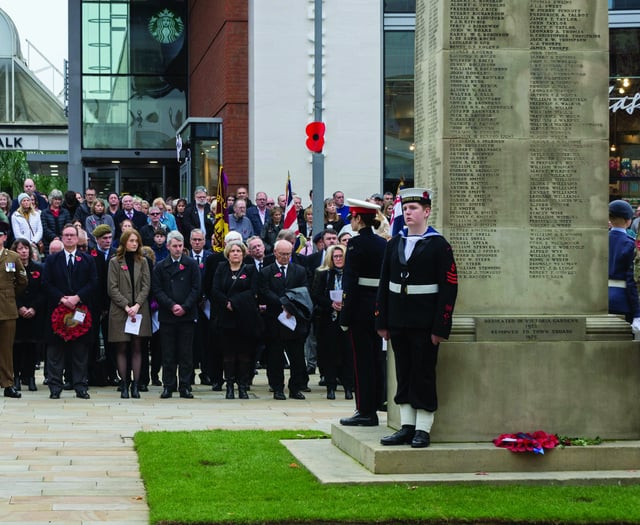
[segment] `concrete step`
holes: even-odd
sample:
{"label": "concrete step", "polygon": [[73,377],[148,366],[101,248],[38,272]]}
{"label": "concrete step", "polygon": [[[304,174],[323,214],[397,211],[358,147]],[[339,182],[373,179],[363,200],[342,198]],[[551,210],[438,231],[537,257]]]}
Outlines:
{"label": "concrete step", "polygon": [[413,449],[407,445],[390,447],[380,445],[380,438],[394,432],[386,427],[348,427],[332,425],[332,444],[353,458],[374,474],[435,474],[439,473],[540,472],[640,470],[640,441],[609,441],[596,446],[558,448],[545,451],[544,456],[530,452],[520,454],[496,447],[490,442],[464,443],[433,443],[427,449]]}

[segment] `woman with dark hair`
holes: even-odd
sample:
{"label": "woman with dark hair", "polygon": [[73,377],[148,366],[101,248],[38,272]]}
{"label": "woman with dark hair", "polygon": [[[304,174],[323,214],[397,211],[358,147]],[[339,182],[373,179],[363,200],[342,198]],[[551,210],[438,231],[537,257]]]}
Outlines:
{"label": "woman with dark hair", "polygon": [[333,229],[337,234],[345,225],[343,220],[337,210],[336,204],[333,198],[327,198],[324,202],[324,229]]}
{"label": "woman with dark hair", "polygon": [[274,206],[269,211],[270,220],[266,221],[261,233],[260,236],[265,246],[265,254],[269,254],[273,253],[273,248],[276,241],[277,237],[283,226],[283,211],[279,206]]}
{"label": "woman with dark hair", "polygon": [[16,332],[13,349],[13,357],[15,384],[17,390],[21,390],[21,383],[28,384],[29,391],[36,391],[35,370],[40,358],[43,340],[46,300],[46,294],[42,286],[42,279],[43,265],[39,262],[35,262],[32,257],[32,246],[28,239],[20,238],[14,241],[11,250],[16,252],[27,272],[28,284],[26,289],[15,298],[19,316],[16,322]]}
{"label": "woman with dark hair", "polygon": [[248,399],[247,392],[253,370],[253,358],[258,334],[256,330],[258,325],[257,286],[257,274],[254,264],[246,265],[243,261],[246,254],[246,249],[242,241],[231,241],[225,245],[224,254],[227,261],[218,264],[212,285],[213,311],[212,318],[217,319],[217,325],[221,338],[220,343],[223,350],[223,367],[226,384],[226,399],[234,399],[234,383],[238,384],[239,399]]}
{"label": "woman with dark hair", "polygon": [[345,265],[343,284],[344,296],[340,319],[340,326],[347,328],[353,354],[355,375],[356,412],[352,417],[340,419],[340,424],[350,426],[378,426],[377,410],[384,404],[385,380],[385,359],[382,350],[382,339],[377,333],[375,325],[376,298],[386,241],[374,233],[374,228],[379,227],[380,223],[376,216],[380,208],[376,204],[354,199],[347,199],[350,209],[349,220],[353,231],[358,233],[349,242]]}
{"label": "woman with dark hair", "polygon": [[353,399],[353,360],[347,334],[340,328],[339,319],[339,314],[342,308],[342,287],[343,275],[346,253],[346,247],[342,245],[335,245],[327,248],[323,264],[315,270],[311,294],[315,306],[317,349],[318,364],[323,372],[327,390],[327,399],[334,400],[337,383],[338,376],[344,388],[345,399]]}
{"label": "woman with dark hair", "polygon": [[101,198],[97,198],[91,205],[90,210],[91,214],[85,219],[85,229],[88,235],[89,243],[89,248],[92,249],[96,247],[96,240],[92,232],[100,225],[105,224],[111,228],[111,232],[115,234],[115,225],[112,216],[107,213],[107,209],[105,201]]}
{"label": "woman with dark hair", "polygon": [[187,229],[184,223],[184,216],[185,210],[187,206],[187,202],[185,198],[181,198],[176,200],[173,213],[177,227],[178,231],[182,234],[185,239],[189,239],[190,232]]}
{"label": "woman with dark hair", "polygon": [[[116,343],[118,372],[121,378],[121,398],[129,398],[128,372],[127,346],[131,349],[131,367],[133,371],[133,381],[131,385],[131,398],[139,398],[139,384],[141,368],[141,345],[143,338],[151,337],[151,319],[148,299],[151,283],[149,265],[142,253],[142,240],[138,231],[131,229],[123,232],[116,254],[109,262],[108,275],[108,292],[111,299],[109,314],[109,342]],[[127,323],[133,325],[138,324],[137,333],[133,330],[127,331]]]}
{"label": "woman with dark hair", "polygon": [[71,190],[69,190],[64,193],[64,197],[62,205],[63,208],[67,209],[67,210],[72,218],[75,216],[75,213],[80,204],[78,200],[76,192]]}

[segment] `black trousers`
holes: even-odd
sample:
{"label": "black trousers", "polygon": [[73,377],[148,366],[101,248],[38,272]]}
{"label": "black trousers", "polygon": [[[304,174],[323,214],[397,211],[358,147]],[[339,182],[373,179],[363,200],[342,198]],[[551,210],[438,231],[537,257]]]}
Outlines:
{"label": "black trousers", "polygon": [[89,335],[74,341],[65,342],[61,341],[54,344],[49,344],[47,348],[47,362],[48,384],[49,388],[52,393],[57,393],[61,391],[63,387],[63,372],[65,368],[65,356],[69,356],[73,386],[76,392],[86,390],[88,383],[88,359],[90,347],[93,342],[92,336]]}
{"label": "black trousers", "polygon": [[341,382],[345,389],[353,390],[354,380],[354,363],[348,333],[343,331],[340,327],[338,321],[333,321],[328,317],[320,320],[317,324],[317,351],[318,365],[324,377],[327,387],[335,389],[337,385],[337,378],[340,378]]}
{"label": "black trousers", "polygon": [[190,388],[191,384],[191,375],[193,370],[192,351],[192,343],[196,324],[191,321],[175,323],[161,323],[159,330],[162,353],[162,376],[163,386],[176,390],[176,374],[178,374],[179,388]]}
{"label": "black trousers", "polygon": [[439,346],[432,345],[431,338],[431,330],[421,329],[404,329],[400,330],[391,330],[391,340],[394,352],[397,384],[397,390],[394,400],[397,404],[409,404],[415,409],[422,409],[432,412],[437,410],[438,404],[436,385],[436,368]]}
{"label": "black trousers", "polygon": [[240,387],[249,385],[254,370],[253,365],[253,361],[255,342],[250,338],[246,338],[242,336],[237,328],[221,328],[219,342],[223,349],[223,356],[224,378],[227,384],[237,383]]}
{"label": "black trousers", "polygon": [[267,341],[266,349],[267,353],[267,374],[269,385],[274,392],[280,392],[284,390],[284,371],[285,359],[284,353],[285,351],[289,359],[290,369],[290,377],[288,383],[289,392],[298,392],[306,388],[308,381],[308,375],[306,371],[306,364],[304,354],[304,338],[299,338],[290,340],[276,339]]}
{"label": "black trousers", "polygon": [[383,405],[385,388],[384,357],[382,350],[382,340],[377,334],[373,320],[369,321],[358,321],[350,326],[349,334],[353,355],[355,378],[355,388],[356,408],[361,414],[366,416],[373,415]]}

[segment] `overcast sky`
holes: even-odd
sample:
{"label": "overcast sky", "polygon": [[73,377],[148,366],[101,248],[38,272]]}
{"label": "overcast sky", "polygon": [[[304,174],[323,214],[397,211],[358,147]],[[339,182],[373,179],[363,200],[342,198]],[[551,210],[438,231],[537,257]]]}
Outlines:
{"label": "overcast sky", "polygon": [[[68,56],[67,34],[68,20],[67,0],[0,0],[0,8],[8,14],[15,24],[20,37],[21,49],[26,61],[27,59],[27,39],[56,66],[59,70],[63,71],[63,62]],[[36,59],[32,50],[31,57],[31,62],[35,64]]]}

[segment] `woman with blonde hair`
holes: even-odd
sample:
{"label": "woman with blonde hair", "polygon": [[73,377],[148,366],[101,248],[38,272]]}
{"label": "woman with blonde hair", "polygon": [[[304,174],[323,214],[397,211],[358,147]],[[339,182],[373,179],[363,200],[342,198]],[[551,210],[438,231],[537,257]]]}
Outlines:
{"label": "woman with blonde hair", "polygon": [[[118,372],[121,378],[121,398],[129,398],[129,378],[127,349],[130,345],[131,357],[131,367],[133,371],[133,381],[131,385],[131,398],[139,398],[139,384],[141,369],[141,344],[143,339],[151,336],[151,319],[148,298],[151,286],[151,279],[149,265],[142,253],[142,240],[138,230],[130,229],[122,233],[116,255],[109,261],[108,276],[108,293],[111,300],[109,312],[109,342],[116,343]],[[139,323],[136,333],[125,333],[127,322],[131,324]]]}
{"label": "woman with blonde hair", "polygon": [[315,272],[311,292],[312,299],[316,308],[315,312],[318,364],[322,370],[327,390],[327,399],[334,400],[338,376],[344,388],[345,399],[353,399],[353,360],[347,334],[340,326],[339,319],[339,314],[342,309],[342,286],[343,272],[346,255],[346,247],[339,244],[327,248],[323,264]]}
{"label": "woman with blonde hair", "polygon": [[178,230],[177,224],[174,215],[168,211],[168,207],[166,203],[163,198],[159,197],[153,200],[150,207],[157,207],[161,211],[161,215],[160,222],[168,228],[168,231]]}
{"label": "woman with blonde hair", "polygon": [[18,207],[11,217],[11,225],[13,232],[15,238],[27,239],[32,245],[37,245],[41,242],[43,235],[43,228],[40,215],[33,207],[30,196],[26,193],[21,193],[18,198]]}

